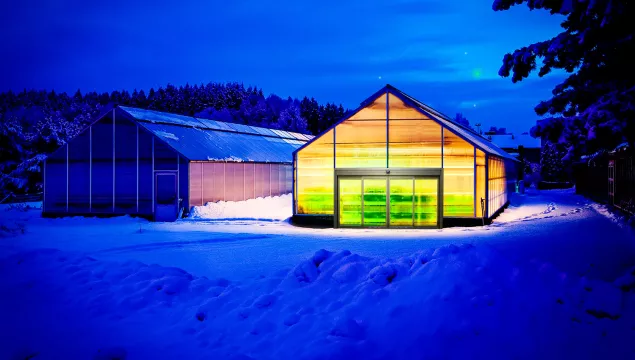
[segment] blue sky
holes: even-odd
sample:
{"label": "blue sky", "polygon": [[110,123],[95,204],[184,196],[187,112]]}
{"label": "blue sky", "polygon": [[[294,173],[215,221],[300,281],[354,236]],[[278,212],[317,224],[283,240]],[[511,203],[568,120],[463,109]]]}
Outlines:
{"label": "blue sky", "polygon": [[518,132],[527,131],[537,118],[532,109],[539,100],[549,98],[551,89],[564,78],[561,74],[540,78],[534,77],[517,84],[496,75],[504,54],[520,47],[555,36],[563,19],[544,12],[530,11],[524,5],[505,12],[493,12],[491,0],[453,1],[434,0],[298,1],[281,0],[273,2],[245,0],[180,1],[156,0],[148,3],[117,0],[94,2],[72,0],[5,2],[0,6],[0,79],[0,90],[31,88],[73,92],[77,89],[102,91],[146,89],[171,83],[177,85],[223,81],[237,81],[263,88],[266,93],[297,97],[312,96],[322,102],[337,102],[351,109],[387,82],[451,116],[460,111],[473,123],[479,122],[486,126],[503,126]]}

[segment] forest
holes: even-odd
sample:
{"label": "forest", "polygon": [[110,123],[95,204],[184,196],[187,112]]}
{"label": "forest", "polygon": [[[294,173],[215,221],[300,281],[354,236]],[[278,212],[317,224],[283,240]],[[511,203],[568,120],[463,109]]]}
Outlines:
{"label": "forest", "polygon": [[154,89],[129,92],[125,90],[100,93],[94,92],[83,93],[79,90],[72,96],[64,92],[27,90],[17,93],[11,91],[0,93],[0,198],[12,193],[16,194],[35,193],[42,191],[41,162],[47,155],[74,137],[101,113],[116,105],[122,105],[230,122],[305,133],[317,134],[342,118],[346,112],[343,106],[329,103],[320,104],[313,98],[305,97],[301,100],[289,97],[284,99],[274,94],[265,96],[261,88],[246,86],[240,83],[209,83],[205,85],[166,86]]}

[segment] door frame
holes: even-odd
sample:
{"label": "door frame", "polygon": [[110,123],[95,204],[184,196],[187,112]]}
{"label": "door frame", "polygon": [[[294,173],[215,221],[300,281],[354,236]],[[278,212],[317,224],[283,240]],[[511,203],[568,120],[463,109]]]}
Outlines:
{"label": "door frame", "polygon": [[[334,228],[362,228],[381,229],[385,228],[420,229],[435,229],[443,227],[443,170],[439,168],[431,168],[427,169],[417,168],[413,169],[409,168],[394,168],[390,169],[384,168],[348,168],[344,169],[334,169]],[[363,225],[363,213],[362,216],[362,226],[340,226],[339,221],[339,177],[348,178],[359,178],[359,179],[376,177],[387,179],[386,185],[387,189],[386,196],[386,210],[387,214],[386,221],[386,227],[379,227],[373,226],[367,227]],[[437,226],[415,226],[411,227],[397,226],[390,226],[390,177],[399,178],[437,178]],[[362,212],[363,210],[363,180],[362,182]]]}
{"label": "door frame", "polygon": [[158,197],[158,192],[159,190],[157,184],[159,176],[163,176],[170,175],[174,176],[175,182],[176,206],[176,211],[175,218],[178,219],[180,203],[178,188],[179,187],[178,178],[178,170],[154,170],[154,177],[153,182],[154,188],[153,199],[154,205],[153,212],[153,216],[156,220],[157,207],[159,206]]}

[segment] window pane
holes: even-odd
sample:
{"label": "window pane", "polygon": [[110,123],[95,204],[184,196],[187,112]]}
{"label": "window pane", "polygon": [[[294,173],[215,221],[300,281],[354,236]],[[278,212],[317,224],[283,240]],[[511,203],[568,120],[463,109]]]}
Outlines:
{"label": "window pane", "polygon": [[389,168],[398,167],[407,168],[411,167],[424,168],[441,168],[442,129],[439,124],[431,120],[393,120],[392,117],[389,121]]}
{"label": "window pane", "polygon": [[176,174],[172,175],[157,175],[157,203],[163,205],[175,204],[176,202],[177,191],[176,190]]}
{"label": "window pane", "polygon": [[386,94],[382,94],[370,104],[353,115],[348,119],[353,120],[370,120],[374,119],[378,120],[382,120],[386,119]]}
{"label": "window pane", "polygon": [[152,164],[152,149],[153,135],[152,135],[142,128],[139,128],[139,212],[143,214],[151,214],[153,211],[153,194],[152,192],[154,179]]}
{"label": "window pane", "polygon": [[[483,217],[483,211],[486,207],[487,197],[485,193],[486,178],[485,167],[485,154],[481,150],[477,149],[476,152],[476,213],[477,217]],[[481,203],[481,199],[485,202]]]}
{"label": "window pane", "polygon": [[[90,210],[90,128],[73,139],[69,144],[69,177],[68,190],[69,212],[82,213],[88,213]],[[62,179],[66,180],[65,175]],[[65,149],[60,151],[65,152]]]}
{"label": "window pane", "polygon": [[413,202],[414,179],[390,179],[389,183],[390,185],[390,197],[389,201],[390,205],[390,226],[406,226],[411,227],[414,223],[413,212],[414,200]]}
{"label": "window pane", "polygon": [[444,128],[443,166],[444,179],[443,188],[444,193],[443,212],[444,216],[474,217],[474,147],[456,135]]}
{"label": "window pane", "polygon": [[429,119],[428,117],[417,110],[406,104],[394,95],[389,94],[389,119]]}
{"label": "window pane", "polygon": [[337,126],[335,131],[336,143],[336,168],[342,168],[387,167],[386,156],[386,120],[347,120]]}
{"label": "window pane", "polygon": [[92,153],[93,157],[92,168],[92,212],[112,213],[113,209],[113,126],[112,115],[108,115],[96,123],[92,125]]}
{"label": "window pane", "polygon": [[489,205],[488,216],[490,217],[504,205],[507,201],[507,186],[505,174],[505,165],[502,159],[495,157],[488,157],[488,191]]}
{"label": "window pane", "polygon": [[61,148],[46,159],[45,179],[45,197],[44,210],[48,212],[66,212],[67,208],[67,198],[66,194],[67,186],[67,154],[65,146]]}
{"label": "window pane", "polygon": [[115,211],[119,213],[135,213],[137,204],[137,125],[125,119],[117,118],[115,122]]}
{"label": "window pane", "polygon": [[333,214],[334,196],[334,171],[333,154],[334,148],[333,142],[334,132],[331,130],[315,141],[297,153],[297,210],[298,214]]}

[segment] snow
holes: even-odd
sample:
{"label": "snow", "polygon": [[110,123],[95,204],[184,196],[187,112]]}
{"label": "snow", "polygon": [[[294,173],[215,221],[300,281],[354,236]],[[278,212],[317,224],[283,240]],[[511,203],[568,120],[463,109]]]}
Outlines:
{"label": "snow", "polygon": [[274,220],[279,221],[288,219],[292,214],[292,194],[284,194],[279,196],[252,199],[237,202],[229,201],[209,202],[203,206],[196,206],[192,207],[189,217],[193,219],[240,219],[263,220]]}
{"label": "snow", "polygon": [[635,238],[630,228],[619,225],[619,219],[570,190],[530,190],[525,194],[514,194],[511,205],[490,226],[433,230],[308,229],[295,227],[284,221],[229,220],[220,218],[183,220],[175,223],[154,223],[128,217],[41,219],[37,209],[0,207],[1,223],[24,223],[24,233],[12,233],[0,238],[0,358],[67,359],[175,359],[272,359],[365,358],[369,359],[560,358],[633,358],[635,351],[632,339],[635,329]]}
{"label": "snow", "polygon": [[178,141],[179,139],[175,134],[163,131],[155,131],[155,134],[165,139],[169,139],[173,140]]}

